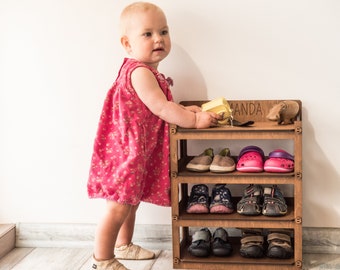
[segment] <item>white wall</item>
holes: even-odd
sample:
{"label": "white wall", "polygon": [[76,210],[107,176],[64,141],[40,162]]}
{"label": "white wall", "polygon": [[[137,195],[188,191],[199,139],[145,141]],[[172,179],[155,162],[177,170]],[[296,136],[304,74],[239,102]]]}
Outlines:
{"label": "white wall", "polygon": [[[117,31],[117,19],[122,8],[131,1],[112,1],[70,0],[50,1],[40,0],[20,1],[0,0],[0,128],[0,222],[57,222],[96,223],[105,203],[100,200],[89,200],[85,191],[93,142],[104,97],[115,78],[122,59],[125,55],[119,43]],[[340,1],[334,0],[254,0],[166,1],[156,0],[168,16],[173,44],[173,51],[160,67],[161,71],[175,80],[173,93],[177,101],[212,98],[224,96],[228,99],[301,99],[303,103],[303,178],[304,226],[331,227],[340,227],[339,179],[340,149],[338,141],[340,133],[339,117],[340,79]],[[137,220],[137,224],[171,224],[170,209],[143,204]]]}

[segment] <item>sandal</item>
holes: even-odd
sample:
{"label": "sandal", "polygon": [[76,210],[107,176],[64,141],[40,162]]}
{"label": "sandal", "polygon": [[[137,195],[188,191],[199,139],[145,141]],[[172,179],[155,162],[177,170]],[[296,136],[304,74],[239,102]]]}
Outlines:
{"label": "sandal", "polygon": [[263,191],[262,186],[258,185],[255,185],[251,184],[245,189],[244,194],[241,200],[238,202],[237,207],[237,211],[239,214],[246,215],[250,215],[252,216],[261,214],[261,210],[263,195]]}
{"label": "sandal", "polygon": [[210,252],[211,233],[210,232],[208,228],[203,228],[200,230],[195,232],[193,236],[192,237],[192,243],[189,247],[188,250],[191,255],[198,257],[205,257],[209,256]]}
{"label": "sandal", "polygon": [[291,155],[287,152],[281,149],[277,149],[269,153],[269,158],[265,161],[264,166],[264,170],[267,172],[281,173],[285,173],[294,171],[294,156]]}
{"label": "sandal", "polygon": [[287,259],[292,257],[294,252],[291,243],[291,237],[287,233],[273,232],[268,234],[267,238],[268,244],[267,256],[271,258]]}
{"label": "sandal", "polygon": [[235,170],[235,162],[231,156],[230,157],[230,152],[229,148],[225,148],[221,150],[219,154],[214,156],[213,160],[210,166],[210,170],[211,172],[220,173],[231,172]]}
{"label": "sandal", "polygon": [[264,157],[264,153],[262,149],[256,146],[248,146],[244,148],[243,148],[240,153],[239,155],[237,164],[236,169],[241,172],[248,172],[252,173],[257,172],[262,172],[263,170]]}
{"label": "sandal", "polygon": [[287,206],[286,202],[279,188],[275,185],[272,187],[266,187],[264,190],[264,200],[263,205],[262,214],[266,216],[282,216],[286,214],[288,209]]}
{"label": "sandal", "polygon": [[254,229],[255,230],[247,230],[242,233],[241,244],[240,250],[240,254],[242,257],[253,258],[260,258],[264,256],[264,248],[263,246],[264,242],[264,238],[261,234],[262,232],[263,231]]}
{"label": "sandal", "polygon": [[186,213],[208,213],[209,211],[209,191],[207,186],[203,184],[199,184],[201,185],[194,185],[192,188],[187,207],[186,211],[188,212]]}
{"label": "sandal", "polygon": [[212,163],[214,155],[213,150],[212,148],[208,148],[202,153],[198,156],[194,157],[186,166],[187,170],[197,172],[204,172],[209,171],[211,163]]}
{"label": "sandal", "polygon": [[212,200],[210,206],[210,213],[231,213],[234,211],[234,207],[232,203],[232,199],[230,191],[226,186],[225,184],[216,184],[212,191]]}

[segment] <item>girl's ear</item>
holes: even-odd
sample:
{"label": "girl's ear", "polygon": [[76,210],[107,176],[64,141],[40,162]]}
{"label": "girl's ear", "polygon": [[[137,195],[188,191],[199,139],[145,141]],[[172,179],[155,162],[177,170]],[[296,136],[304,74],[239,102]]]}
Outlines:
{"label": "girl's ear", "polygon": [[122,36],[121,39],[121,43],[125,50],[129,53],[131,52],[131,48],[128,37],[126,36]]}

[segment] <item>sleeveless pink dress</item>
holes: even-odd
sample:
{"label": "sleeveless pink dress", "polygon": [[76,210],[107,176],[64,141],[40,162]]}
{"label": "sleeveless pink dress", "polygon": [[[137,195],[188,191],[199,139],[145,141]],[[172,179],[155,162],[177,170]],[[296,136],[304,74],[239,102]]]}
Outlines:
{"label": "sleeveless pink dress", "polygon": [[139,98],[132,86],[130,80],[132,71],[138,67],[144,67],[151,70],[168,100],[172,100],[168,79],[163,75],[153,68],[133,59],[126,58],[112,87],[109,91],[104,103],[95,140],[89,177],[87,185],[88,194],[90,198],[103,198],[125,204],[135,205],[142,201],[164,206],[170,206],[169,148],[169,128],[168,124],[150,111]]}

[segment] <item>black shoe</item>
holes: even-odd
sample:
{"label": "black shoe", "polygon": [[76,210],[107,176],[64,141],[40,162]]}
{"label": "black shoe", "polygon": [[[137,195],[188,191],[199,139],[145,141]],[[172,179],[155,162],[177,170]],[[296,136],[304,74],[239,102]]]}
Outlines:
{"label": "black shoe", "polygon": [[248,231],[244,231],[243,234],[241,241],[240,255],[243,257],[252,258],[260,258],[264,256],[264,249],[263,245],[264,243],[264,238],[261,234],[261,230],[250,230]]}
{"label": "black shoe", "polygon": [[267,256],[271,258],[286,259],[291,258],[293,255],[293,249],[291,245],[291,238],[289,234],[287,233],[276,232],[272,232],[270,233],[269,233],[267,238],[268,244]]}
{"label": "black shoe", "polygon": [[208,228],[203,228],[200,230],[195,232],[192,238],[192,243],[189,247],[188,250],[191,255],[198,257],[208,257],[210,254],[210,250],[211,234]]}
{"label": "black shoe", "polygon": [[222,257],[229,256],[232,252],[232,247],[228,239],[228,235],[227,231],[222,228],[217,228],[213,235],[212,249],[212,253],[216,256]]}

